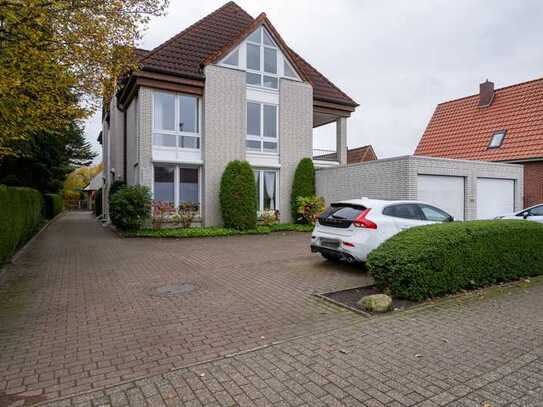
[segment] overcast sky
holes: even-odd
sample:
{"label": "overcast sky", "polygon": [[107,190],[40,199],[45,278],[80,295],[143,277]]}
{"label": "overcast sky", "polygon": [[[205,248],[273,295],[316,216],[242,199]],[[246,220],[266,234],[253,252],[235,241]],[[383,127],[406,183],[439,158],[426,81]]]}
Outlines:
{"label": "overcast sky", "polygon": [[[238,4],[254,17],[264,11],[289,46],[360,104],[348,121],[348,146],[353,147],[372,144],[379,158],[413,153],[435,107],[439,102],[478,93],[478,84],[488,78],[497,88],[543,76],[543,1],[539,0],[427,0],[368,1],[354,0],[237,0]],[[213,0],[171,0],[168,16],[151,20],[140,47],[150,50],[226,2]],[[314,148],[334,148],[334,128],[327,126],[315,134]],[[100,114],[86,122],[86,133],[96,150],[100,151],[96,138],[100,130]]]}

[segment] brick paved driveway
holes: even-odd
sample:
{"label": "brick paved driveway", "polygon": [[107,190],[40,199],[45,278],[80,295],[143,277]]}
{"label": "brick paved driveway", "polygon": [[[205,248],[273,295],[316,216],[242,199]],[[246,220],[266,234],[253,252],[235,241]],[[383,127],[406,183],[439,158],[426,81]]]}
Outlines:
{"label": "brick paved driveway", "polygon": [[[18,282],[0,296],[12,298],[19,292],[13,307],[0,306],[0,404],[7,403],[6,393],[27,396],[26,403],[104,388],[127,380],[164,372],[180,367],[297,336],[320,332],[349,324],[361,318],[347,311],[325,304],[311,296],[312,292],[362,285],[368,281],[367,276],[359,271],[323,262],[318,256],[308,254],[308,234],[280,234],[210,239],[179,240],[121,239],[95,222],[90,214],[71,212],[53,223],[32,245],[29,251],[7,270],[21,274]],[[164,295],[164,287],[176,287],[184,283],[194,287],[191,292],[178,295]]]}

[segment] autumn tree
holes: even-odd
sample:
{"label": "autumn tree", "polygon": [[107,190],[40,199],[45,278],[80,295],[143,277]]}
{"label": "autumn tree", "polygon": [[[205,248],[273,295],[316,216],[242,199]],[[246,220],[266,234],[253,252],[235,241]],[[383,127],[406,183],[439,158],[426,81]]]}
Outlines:
{"label": "autumn tree", "polygon": [[0,161],[4,156],[20,154],[14,148],[14,143],[44,132],[63,130],[75,120],[87,117],[98,105],[101,99],[109,100],[120,76],[127,71],[136,67],[136,60],[133,49],[150,17],[163,14],[168,4],[167,0],[0,0]]}

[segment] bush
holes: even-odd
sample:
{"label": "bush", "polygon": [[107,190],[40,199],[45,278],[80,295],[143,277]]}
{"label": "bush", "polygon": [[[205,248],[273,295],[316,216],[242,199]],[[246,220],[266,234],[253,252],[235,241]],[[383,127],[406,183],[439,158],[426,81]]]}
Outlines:
{"label": "bush", "polygon": [[109,213],[112,223],[119,229],[125,231],[134,231],[140,229],[151,215],[151,196],[149,188],[141,186],[125,186],[117,191],[111,196]]}
{"label": "bush", "polygon": [[109,188],[108,202],[111,202],[112,197],[115,193],[121,189],[126,186],[125,182],[120,180],[116,180],[118,181],[113,181]]}
{"label": "bush", "polygon": [[97,217],[101,216],[103,212],[102,206],[103,206],[102,198],[103,192],[102,188],[101,188],[96,191],[96,192],[94,196],[94,205],[93,207],[96,218]]}
{"label": "bush", "polygon": [[367,263],[368,270],[372,274],[378,289],[389,290],[392,295],[416,301],[457,292],[464,289],[471,289],[497,283],[511,281],[525,277],[543,274],[543,225],[528,221],[516,220],[455,222],[417,227],[402,232],[383,243],[369,255]]}
{"label": "bush", "polygon": [[51,219],[61,213],[64,209],[64,199],[62,195],[56,194],[44,194],[44,210],[46,219]]}
{"label": "bush", "polygon": [[315,196],[304,197],[300,196],[297,200],[297,220],[301,223],[305,224],[314,225],[319,215],[324,211],[325,207],[324,198]]}
{"label": "bush", "polygon": [[298,219],[298,197],[308,197],[316,195],[315,184],[315,170],[313,165],[313,161],[309,158],[304,158],[299,163],[295,171],[291,194],[291,208],[292,216],[295,221]]}
{"label": "bush", "polygon": [[226,168],[221,179],[220,192],[220,204],[225,227],[242,230],[252,229],[256,228],[257,213],[256,202],[256,182],[253,170],[247,161],[236,161],[229,162]]}
{"label": "bush", "polygon": [[277,224],[279,220],[279,211],[275,210],[267,209],[269,210],[264,210],[260,215],[260,216],[259,220],[262,225],[267,226],[271,226]]}
{"label": "bush", "polygon": [[0,264],[13,254],[18,247],[32,236],[37,230],[41,224],[42,220],[42,215],[43,199],[41,193],[34,189],[21,187],[8,187],[0,184]]}

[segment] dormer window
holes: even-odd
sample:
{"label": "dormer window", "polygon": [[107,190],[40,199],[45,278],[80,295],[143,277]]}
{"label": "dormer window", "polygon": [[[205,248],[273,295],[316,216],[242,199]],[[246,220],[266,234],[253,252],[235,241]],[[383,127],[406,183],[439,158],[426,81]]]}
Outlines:
{"label": "dormer window", "polygon": [[263,27],[259,27],[256,31],[251,34],[247,39],[246,58],[246,64],[247,72],[246,81],[247,85],[260,86],[273,89],[278,89],[278,50],[276,45],[271,37]]}
{"label": "dormer window", "polygon": [[503,143],[506,134],[506,130],[501,130],[497,132],[495,132],[492,136],[492,137],[488,146],[488,148],[500,148]]}

